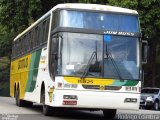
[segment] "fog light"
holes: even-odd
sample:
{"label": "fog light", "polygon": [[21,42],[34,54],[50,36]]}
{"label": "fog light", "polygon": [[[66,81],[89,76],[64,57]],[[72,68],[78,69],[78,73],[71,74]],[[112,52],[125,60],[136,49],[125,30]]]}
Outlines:
{"label": "fog light", "polygon": [[76,99],[77,101],[78,97],[75,95],[65,95],[64,94],[63,99]]}
{"label": "fog light", "polygon": [[137,99],[136,98],[132,98],[131,101],[132,102],[136,103],[137,101]]}
{"label": "fog light", "polygon": [[125,98],[124,102],[130,102],[137,103],[137,98]]}
{"label": "fog light", "polygon": [[131,98],[127,98],[123,101],[126,102],[131,102]]}

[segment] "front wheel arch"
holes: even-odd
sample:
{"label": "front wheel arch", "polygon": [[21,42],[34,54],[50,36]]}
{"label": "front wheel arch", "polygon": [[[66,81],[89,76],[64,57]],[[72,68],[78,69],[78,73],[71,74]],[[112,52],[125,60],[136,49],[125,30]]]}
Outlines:
{"label": "front wheel arch", "polygon": [[43,103],[45,98],[43,97],[46,97],[42,95],[45,94],[45,85],[43,81],[42,83],[40,93],[40,103]]}

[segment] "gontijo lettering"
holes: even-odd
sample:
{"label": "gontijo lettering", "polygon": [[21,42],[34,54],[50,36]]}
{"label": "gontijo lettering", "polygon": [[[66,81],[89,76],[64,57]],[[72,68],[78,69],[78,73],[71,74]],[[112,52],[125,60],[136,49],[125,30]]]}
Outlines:
{"label": "gontijo lettering", "polygon": [[28,58],[25,58],[18,61],[18,69],[27,68],[28,66]]}

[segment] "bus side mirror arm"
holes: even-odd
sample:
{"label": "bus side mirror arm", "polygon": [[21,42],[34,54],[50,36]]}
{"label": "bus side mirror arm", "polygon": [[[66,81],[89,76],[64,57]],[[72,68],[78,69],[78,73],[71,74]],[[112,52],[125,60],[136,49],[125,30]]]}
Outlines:
{"label": "bus side mirror arm", "polygon": [[148,45],[148,41],[144,40],[142,40],[142,64],[146,64],[147,63],[148,55],[148,51],[149,49]]}

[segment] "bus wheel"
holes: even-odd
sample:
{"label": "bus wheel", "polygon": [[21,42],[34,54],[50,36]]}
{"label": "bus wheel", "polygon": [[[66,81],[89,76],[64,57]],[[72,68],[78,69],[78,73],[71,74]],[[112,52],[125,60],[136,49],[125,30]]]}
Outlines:
{"label": "bus wheel", "polygon": [[52,115],[52,107],[51,107],[47,105],[45,105],[45,91],[43,90],[41,94],[41,98],[43,105],[43,113],[45,116],[49,116]]}
{"label": "bus wheel", "polygon": [[20,99],[20,96],[19,87],[15,92],[16,105],[20,107],[22,107],[24,105],[24,101]]}
{"label": "bus wheel", "polygon": [[115,117],[116,113],[117,110],[115,109],[105,109],[104,111],[103,109],[103,114],[105,118],[107,118],[111,119]]}

